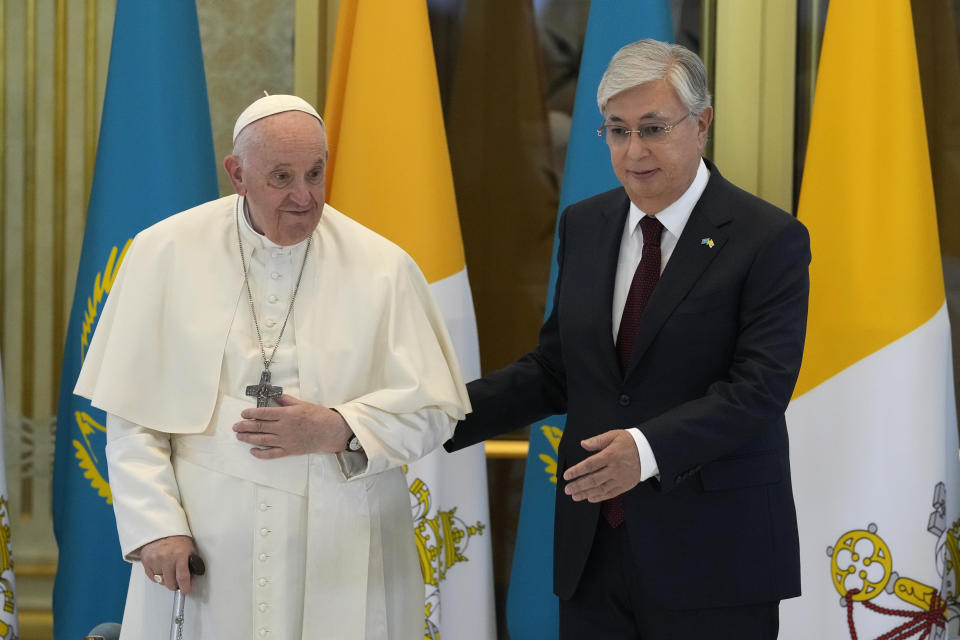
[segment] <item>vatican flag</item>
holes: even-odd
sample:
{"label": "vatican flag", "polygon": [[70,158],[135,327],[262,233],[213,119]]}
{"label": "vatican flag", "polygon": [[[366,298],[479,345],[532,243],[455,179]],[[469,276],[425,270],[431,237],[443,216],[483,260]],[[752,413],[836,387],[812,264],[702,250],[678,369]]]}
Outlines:
{"label": "vatican flag", "polygon": [[798,216],[810,229],[812,248],[810,310],[803,367],[787,416],[792,445],[793,477],[800,527],[803,596],[782,605],[781,639],[949,639],[958,636],[957,588],[960,583],[960,478],[949,330],[910,0],[831,0],[828,11]]}
{"label": "vatican flag", "polygon": [[5,410],[3,388],[2,363],[0,363],[0,640],[14,640],[19,637],[15,584],[11,542],[11,526],[9,496],[7,488],[5,469],[5,452],[4,447],[5,433],[4,422]]}
{"label": "vatican flag", "polygon": [[[328,203],[403,247],[421,267],[445,319],[466,379],[478,378],[480,369],[475,321],[462,244],[425,0],[394,2],[343,0],[340,9],[325,116],[330,155],[327,171]],[[451,455],[439,449],[407,469],[419,556],[425,582],[425,639],[481,640],[495,638],[491,552],[484,449],[478,446]]]}

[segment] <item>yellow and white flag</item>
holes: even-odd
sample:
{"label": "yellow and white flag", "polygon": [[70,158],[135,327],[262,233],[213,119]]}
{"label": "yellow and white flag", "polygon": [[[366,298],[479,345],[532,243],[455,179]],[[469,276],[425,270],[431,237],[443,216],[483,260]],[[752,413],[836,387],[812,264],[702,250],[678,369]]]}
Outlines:
{"label": "yellow and white flag", "polygon": [[9,495],[7,487],[5,468],[5,427],[4,423],[5,411],[3,388],[2,363],[0,363],[0,640],[14,640],[19,638],[18,621],[18,613],[15,592],[15,582],[11,543],[11,525]]}
{"label": "yellow and white flag", "polygon": [[793,478],[800,528],[803,596],[782,605],[780,638],[795,640],[954,638],[958,632],[957,590],[960,583],[960,476],[949,330],[910,0],[831,0],[828,11],[798,215],[810,230],[812,251],[809,319],[803,364],[795,394],[787,413],[792,449]]}
{"label": "yellow and white flag", "polygon": [[[330,204],[404,248],[421,267],[445,319],[466,379],[480,377],[476,326],[459,224],[425,0],[384,1],[342,0],[340,10],[325,115],[330,156],[327,172],[327,196]],[[475,447],[451,455],[439,450],[410,466],[407,472],[414,515],[416,539],[426,586],[425,639],[487,640],[495,637],[492,570],[485,458],[482,447]]]}

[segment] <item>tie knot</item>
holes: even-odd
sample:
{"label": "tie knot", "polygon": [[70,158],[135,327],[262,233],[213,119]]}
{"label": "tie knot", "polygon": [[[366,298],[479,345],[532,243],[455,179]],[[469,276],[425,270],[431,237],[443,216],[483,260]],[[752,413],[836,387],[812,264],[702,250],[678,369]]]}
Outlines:
{"label": "tie knot", "polygon": [[660,221],[653,216],[643,216],[639,223],[643,236],[643,244],[650,245],[659,246],[661,238],[662,231],[664,227]]}

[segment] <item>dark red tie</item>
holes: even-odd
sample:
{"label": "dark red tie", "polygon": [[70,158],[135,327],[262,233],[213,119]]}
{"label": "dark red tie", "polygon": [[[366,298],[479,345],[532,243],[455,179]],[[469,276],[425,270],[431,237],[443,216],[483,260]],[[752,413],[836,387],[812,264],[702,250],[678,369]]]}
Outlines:
{"label": "dark red tie", "polygon": [[663,226],[654,216],[644,216],[639,223],[643,236],[642,256],[633,276],[623,311],[617,337],[616,348],[622,372],[626,372],[633,349],[642,313],[659,280],[661,260],[660,242]]}
{"label": "dark red tie", "polygon": [[[663,226],[655,217],[644,216],[639,223],[643,236],[642,256],[633,277],[622,315],[617,338],[616,349],[622,372],[626,372],[630,361],[642,313],[659,279],[661,262],[660,242]],[[625,518],[622,495],[605,501],[601,504],[601,512],[611,527],[615,528],[621,525]]]}

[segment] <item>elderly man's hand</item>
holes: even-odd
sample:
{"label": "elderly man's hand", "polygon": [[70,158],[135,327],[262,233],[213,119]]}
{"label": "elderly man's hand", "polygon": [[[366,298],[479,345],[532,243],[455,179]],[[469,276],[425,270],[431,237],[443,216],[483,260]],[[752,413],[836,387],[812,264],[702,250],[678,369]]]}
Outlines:
{"label": "elderly man's hand", "polygon": [[190,556],[197,553],[192,537],[177,535],[158,539],[143,546],[140,551],[141,561],[145,573],[149,579],[162,585],[171,590],[181,589],[183,593],[189,595],[191,591],[191,575],[188,564]]}
{"label": "elderly man's hand", "polygon": [[624,429],[609,431],[582,441],[581,445],[585,450],[597,452],[564,472],[563,477],[568,483],[565,488],[565,493],[577,501],[587,500],[594,503],[612,498],[623,493],[637,485],[641,479],[641,465],[636,443],[632,435]]}
{"label": "elderly man's hand", "polygon": [[250,453],[261,459],[272,459],[287,456],[321,452],[334,453],[343,451],[352,433],[346,422],[339,413],[323,406],[302,401],[285,393],[277,399],[279,407],[262,407],[245,409],[240,415],[244,420],[232,426],[240,441],[263,448],[253,448]]}

